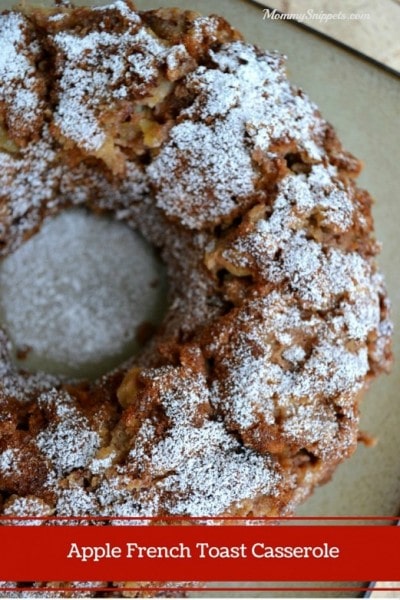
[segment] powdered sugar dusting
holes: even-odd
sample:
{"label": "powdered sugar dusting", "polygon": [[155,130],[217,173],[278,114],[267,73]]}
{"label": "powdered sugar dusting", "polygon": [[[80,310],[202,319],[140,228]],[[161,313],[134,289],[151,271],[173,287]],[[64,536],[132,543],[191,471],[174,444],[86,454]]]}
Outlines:
{"label": "powdered sugar dusting", "polygon": [[[234,144],[232,138],[232,127],[229,121],[216,124],[214,128],[202,123],[194,123],[190,121],[185,121],[175,127],[171,134],[170,141],[153,164],[149,168],[148,172],[153,182],[161,182],[161,191],[157,195],[157,205],[170,214],[183,220],[191,229],[204,220],[218,219],[221,213],[230,213],[244,197],[254,191],[254,173],[249,153],[240,143]],[[182,161],[183,157],[187,167],[182,172]],[[172,172],[175,177],[164,177]]]}
{"label": "powdered sugar dusting", "polygon": [[218,26],[218,21],[215,17],[209,16],[211,17],[198,16],[193,22],[192,27],[194,38],[198,41],[202,41],[206,35],[209,38],[211,43],[216,41],[216,34]]}
{"label": "powdered sugar dusting", "polygon": [[[9,516],[33,516],[43,517],[53,515],[54,510],[42,500],[33,496],[21,497],[15,496],[8,500],[4,509],[4,515]],[[32,526],[38,526],[43,525],[43,519],[26,519],[20,520],[16,519],[8,522],[13,525]]]}
{"label": "powdered sugar dusting", "polygon": [[16,249],[25,237],[41,223],[43,210],[45,206],[51,214],[68,205],[75,206],[88,203],[102,210],[114,210],[121,219],[128,220],[134,215],[138,203],[144,199],[148,189],[144,175],[139,167],[133,162],[127,166],[126,178],[117,186],[108,180],[106,176],[87,167],[83,162],[73,170],[58,160],[54,142],[47,127],[42,131],[42,138],[39,142],[29,144],[16,156],[0,151],[0,196],[7,199],[0,224],[0,239],[3,243],[0,254],[4,255]]}
{"label": "powdered sugar dusting", "polygon": [[4,330],[0,328],[0,401],[7,398],[14,398],[22,403],[29,401],[31,396],[39,391],[50,389],[60,383],[56,377],[40,372],[31,375],[21,374],[17,371],[11,357],[12,353],[12,349],[10,341]]}
{"label": "powdered sugar dusting", "polygon": [[100,440],[98,434],[90,428],[89,424],[83,415],[79,414],[74,406],[70,397],[66,394],[62,395],[57,391],[42,394],[38,400],[40,409],[45,405],[48,410],[54,411],[53,424],[39,434],[36,442],[38,447],[51,462],[58,475],[65,474],[74,469],[85,466],[94,455],[100,444]]}
{"label": "powdered sugar dusting", "polygon": [[11,448],[9,448],[0,453],[0,474],[5,475],[10,475],[14,473],[18,473],[20,472],[18,464],[20,457],[19,452]]}
{"label": "powdered sugar dusting", "polygon": [[[317,115],[316,107],[301,93],[291,88],[282,69],[282,58],[275,54],[257,52],[255,48],[239,41],[209,52],[216,69],[201,67],[187,77],[187,88],[193,94],[194,100],[190,107],[181,114],[183,121],[174,127],[169,140],[149,169],[149,174],[155,185],[160,188],[156,196],[158,205],[169,214],[179,219],[185,225],[193,229],[201,228],[208,222],[217,222],[232,213],[239,204],[245,204],[255,192],[258,170],[253,159],[253,152],[258,149],[266,153],[274,153],[274,143],[279,141],[280,146],[295,142],[297,147],[305,152],[311,160],[318,161],[322,156],[320,137],[325,124]],[[165,177],[172,172],[177,178]],[[182,160],[187,166],[182,170]]]}
{"label": "powdered sugar dusting", "polygon": [[[304,244],[309,248],[309,252],[300,251],[294,253],[303,263],[299,273],[311,273],[316,271],[318,258],[321,252],[320,244],[305,238],[310,236],[311,223],[315,220],[332,234],[343,233],[352,227],[354,216],[354,208],[351,189],[346,190],[341,182],[335,178],[336,169],[330,166],[314,165],[309,174],[289,174],[278,184],[278,191],[273,203],[272,212],[267,219],[257,219],[251,231],[227,244],[222,255],[228,262],[239,267],[252,269],[252,265],[256,263],[258,272],[267,279],[271,277],[278,282],[277,263],[273,261],[279,251],[288,248],[293,244]],[[317,279],[315,285],[322,286]],[[319,260],[324,260],[321,255]],[[286,271],[285,266],[282,271]]]}
{"label": "powdered sugar dusting", "polygon": [[[353,188],[346,188],[336,177],[335,169],[315,164],[308,174],[289,174],[281,181],[269,214],[262,210],[248,223],[245,234],[232,235],[217,248],[214,259],[233,273],[251,274],[264,284],[273,284],[276,290],[264,298],[247,301],[235,319],[243,325],[230,333],[229,352],[222,343],[216,353],[214,345],[209,349],[216,362],[216,401],[230,426],[248,432],[249,439],[259,447],[259,437],[284,438],[288,444],[326,455],[336,451],[339,436],[343,445],[354,443],[354,428],[342,426],[343,409],[350,421],[356,419],[352,400],[362,387],[369,368],[368,337],[378,330],[381,317],[381,295],[375,284],[375,266],[360,254],[332,244],[332,236],[345,233],[357,218],[352,200]],[[218,333],[224,341],[226,333]]]}
{"label": "powdered sugar dusting", "polygon": [[[140,17],[123,2],[119,2],[111,7],[126,19],[127,27],[122,33],[110,33],[106,31],[89,31],[85,35],[63,32],[57,33],[54,37],[54,43],[63,56],[59,85],[59,100],[54,119],[62,134],[76,143],[82,148],[89,151],[99,150],[107,140],[107,133],[99,118],[105,108],[110,109],[111,105],[126,97],[130,97],[130,103],[135,98],[146,95],[150,83],[154,84],[158,81],[161,63],[167,52],[166,47],[143,27],[140,27]],[[102,11],[112,9],[108,7]]]}
{"label": "powdered sugar dusting", "polygon": [[68,516],[72,515],[77,516],[81,516],[94,515],[98,514],[98,505],[92,494],[86,492],[80,486],[72,489],[62,489],[58,491],[58,497],[56,506],[57,514]]}
{"label": "powdered sugar dusting", "polygon": [[[284,443],[300,448],[305,447],[317,454],[326,457],[338,448],[338,437],[341,433],[337,416],[337,405],[348,407],[348,418],[356,419],[352,402],[354,396],[362,387],[369,368],[367,348],[363,345],[348,349],[345,323],[340,329],[334,315],[304,317],[294,295],[287,293],[272,292],[264,298],[255,298],[247,302],[238,313],[234,323],[228,325],[233,330],[221,328],[219,334],[224,341],[229,331],[229,346],[215,344],[210,350],[215,361],[216,377],[213,399],[229,426],[247,433],[251,442],[268,449],[268,444],[277,436]],[[348,443],[354,443],[351,430]],[[341,444],[346,446],[346,440],[342,439]],[[371,323],[370,330],[377,326]]]}
{"label": "powdered sugar dusting", "polygon": [[107,360],[120,359],[123,354],[130,356],[137,344],[136,337],[138,328],[142,323],[156,321],[161,290],[159,265],[151,248],[135,233],[125,226],[77,211],[71,211],[47,222],[39,234],[27,242],[0,265],[1,307],[13,343],[18,348],[30,348],[28,360],[22,363],[26,368],[45,363],[49,371],[75,375]]}
{"label": "powdered sugar dusting", "polygon": [[4,102],[7,108],[7,120],[10,127],[18,129],[25,128],[30,130],[43,107],[40,97],[37,73],[35,63],[40,55],[38,46],[35,41],[30,41],[27,32],[27,20],[20,14],[13,12],[0,15],[0,37],[1,41],[0,64],[0,102]]}
{"label": "powdered sugar dusting", "polygon": [[[0,582],[0,593],[2,597],[11,598],[21,598],[21,593],[26,598],[54,598],[57,593],[55,590],[60,589],[59,595],[64,594],[65,582],[51,582],[47,583],[39,582],[34,582],[31,587],[31,591],[24,589],[22,593],[21,589],[23,584],[20,586],[14,582]],[[72,581],[68,583],[68,598],[85,598],[94,597],[99,588],[107,587],[108,582],[102,581]],[[9,588],[14,591],[1,592],[1,588]],[[50,588],[48,592],[46,588]]]}
{"label": "powdered sugar dusting", "polygon": [[[154,493],[160,496],[162,506],[171,514],[206,515],[217,515],[227,511],[231,506],[252,496],[273,494],[279,481],[278,469],[268,457],[262,457],[240,446],[233,436],[229,435],[221,422],[210,420],[200,411],[208,406],[210,400],[204,379],[177,372],[169,368],[148,373],[148,377],[155,381],[160,390],[160,401],[170,421],[170,426],[165,436],[159,439],[150,419],[143,422],[129,456],[129,464],[140,473],[146,473],[155,480]],[[150,442],[152,451],[147,451]]]}
{"label": "powdered sugar dusting", "polygon": [[[52,422],[38,436],[37,445],[50,461],[54,470],[50,471],[46,486],[56,494],[56,509],[58,514],[71,515],[150,516],[166,512],[173,515],[212,516],[233,511],[251,496],[276,496],[283,482],[279,465],[268,455],[262,456],[242,446],[235,437],[228,433],[221,421],[210,419],[210,396],[204,379],[189,371],[167,367],[162,369],[142,371],[142,377],[147,377],[152,386],[159,389],[160,408],[168,416],[168,425],[164,434],[157,430],[151,417],[143,419],[138,432],[130,441],[131,448],[124,463],[113,466],[105,462],[90,486],[86,490],[73,473],[74,469],[91,465],[99,438],[68,394],[50,392],[39,397],[39,405],[44,409],[53,411]],[[10,514],[19,515],[19,505],[14,503],[8,509]],[[46,507],[38,506],[36,514],[42,514]]]}

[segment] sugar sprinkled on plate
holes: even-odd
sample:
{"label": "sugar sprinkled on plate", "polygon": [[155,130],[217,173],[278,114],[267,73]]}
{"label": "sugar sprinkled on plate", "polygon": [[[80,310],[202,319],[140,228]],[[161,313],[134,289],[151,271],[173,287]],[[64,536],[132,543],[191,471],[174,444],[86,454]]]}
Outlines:
{"label": "sugar sprinkled on plate", "polygon": [[56,372],[63,368],[71,374],[87,365],[99,364],[134,348],[137,329],[142,323],[156,318],[159,289],[159,265],[152,250],[139,235],[122,224],[74,210],[62,214],[46,223],[40,233],[3,261],[0,269],[1,301],[6,322],[15,345],[19,348],[32,348],[36,362],[43,360],[58,366]]}

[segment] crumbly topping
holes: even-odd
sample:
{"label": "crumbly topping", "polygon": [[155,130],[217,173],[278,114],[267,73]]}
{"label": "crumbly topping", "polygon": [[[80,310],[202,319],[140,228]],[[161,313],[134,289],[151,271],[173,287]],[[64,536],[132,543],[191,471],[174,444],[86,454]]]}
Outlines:
{"label": "crumbly topping", "polygon": [[166,57],[167,74],[170,81],[173,81],[181,75],[181,69],[184,64],[185,67],[183,68],[191,70],[191,66],[193,65],[193,60],[190,56],[183,44],[177,44],[171,48]]}
{"label": "crumbly topping", "polygon": [[[338,250],[332,249],[327,251],[318,243],[305,239],[304,233],[297,233],[284,249],[281,264],[275,263],[269,272],[269,280],[280,282],[287,278],[303,301],[305,306],[311,307],[317,310],[324,310],[331,306],[336,298],[342,295],[348,294],[351,300],[362,305],[362,298],[356,298],[357,294],[368,296],[369,301],[372,293],[375,300],[376,295],[371,287],[371,266],[356,253],[346,254]],[[379,313],[379,307],[375,301],[372,313],[363,315],[368,319],[365,327],[375,326]]]}
{"label": "crumbly topping", "polygon": [[[273,284],[276,290],[262,298],[252,300],[237,313],[232,331],[220,333],[222,341],[215,355],[213,345],[210,350],[216,363],[216,403],[231,427],[247,432],[249,443],[260,447],[260,439],[270,437],[274,446],[277,437],[298,448],[304,447],[316,454],[326,455],[336,451],[343,428],[343,411],[347,410],[349,419],[357,419],[352,407],[352,400],[361,388],[369,368],[367,344],[370,336],[378,330],[381,317],[381,292],[376,284],[373,264],[359,254],[331,244],[333,235],[344,234],[351,228],[356,217],[352,200],[352,188],[347,190],[336,178],[336,169],[315,165],[308,174],[290,174],[280,182],[270,213],[263,211],[246,225],[246,232],[232,235],[216,249],[216,262],[233,273],[251,274],[264,284]],[[328,238],[315,241],[315,221]],[[354,443],[354,435],[349,427],[349,443]],[[226,335],[229,335],[229,351],[226,347]]]}
{"label": "crumbly topping", "polygon": [[116,11],[124,18],[128,19],[129,23],[134,24],[141,25],[141,21],[140,17],[138,13],[132,10],[132,3],[125,2],[124,0],[114,0],[111,4],[107,4],[103,6],[95,6],[92,10],[96,13],[113,13]]}
{"label": "crumbly topping", "polygon": [[86,466],[100,445],[100,439],[98,433],[91,428],[89,423],[85,416],[78,412],[70,396],[54,390],[43,394],[38,398],[38,404],[40,408],[52,411],[52,422],[48,427],[39,433],[36,443],[41,452],[50,460],[58,475],[66,474],[75,469]]}
{"label": "crumbly topping", "polygon": [[0,239],[4,247],[0,247],[0,254],[7,254],[16,249],[26,237],[40,225],[45,207],[53,214],[67,205],[74,206],[85,204],[104,210],[116,212],[117,217],[128,221],[134,218],[138,203],[143,200],[148,190],[142,171],[133,163],[129,164],[125,179],[118,187],[108,180],[106,176],[100,172],[95,172],[82,162],[73,170],[60,162],[48,129],[44,128],[40,142],[30,144],[16,156],[0,151],[0,198],[6,199],[0,221]]}
{"label": "crumbly topping", "polygon": [[192,26],[192,31],[194,38],[199,42],[203,42],[205,35],[209,39],[209,43],[215,42],[217,38],[216,35],[218,27],[218,18],[212,16],[208,17],[199,16],[193,21]]}
{"label": "crumbly topping", "polygon": [[[92,496],[98,501],[99,509],[99,514],[104,515],[123,517],[143,517],[144,521],[136,520],[131,524],[148,524],[144,517],[155,516],[159,513],[158,495],[144,485],[142,486],[140,481],[137,481],[139,487],[138,491],[135,491],[135,485],[130,474],[126,474],[124,468],[118,468],[114,474],[109,474],[101,479],[100,485]],[[126,522],[117,520],[113,520],[111,524],[116,525],[126,524]],[[118,471],[123,471],[120,475]]]}
{"label": "crumbly topping", "polygon": [[[57,494],[56,509],[58,515],[75,515],[149,516],[164,512],[176,515],[215,516],[234,509],[251,496],[275,496],[282,482],[279,465],[269,456],[263,456],[243,447],[234,436],[228,433],[221,421],[210,420],[208,413],[211,409],[205,380],[191,372],[167,367],[163,369],[144,371],[143,376],[148,378],[158,389],[160,409],[164,410],[169,423],[165,434],[160,434],[151,417],[144,419],[135,438],[131,441],[132,447],[124,463],[113,468],[107,460],[97,471],[99,482],[93,489],[86,489],[72,478],[67,488],[61,483],[60,475],[66,475],[75,469],[91,465],[98,442],[98,436],[89,426],[87,421],[68,395],[53,391],[42,395],[38,401],[39,407],[53,413],[51,421],[37,437],[37,446],[51,461],[55,471],[49,475],[47,487]],[[8,514],[20,515],[31,504],[36,511],[36,505],[33,501],[29,504],[14,502],[8,507]],[[35,514],[48,514],[39,504]]]}
{"label": "crumbly topping", "polygon": [[[218,220],[221,215],[229,214],[246,195],[253,192],[255,175],[249,154],[240,142],[233,143],[231,124],[227,122],[217,123],[214,128],[205,124],[186,121],[175,127],[171,134],[169,142],[148,170],[150,177],[154,183],[161,184],[161,190],[157,194],[157,205],[170,215],[177,217],[190,227],[194,228],[205,220]],[[185,162],[185,170],[182,170],[182,158]],[[165,177],[171,172],[175,177]]]}
{"label": "crumbly topping", "polygon": [[234,504],[239,504],[249,496],[268,495],[273,494],[279,481],[278,467],[267,457],[258,456],[253,452],[240,446],[235,438],[227,433],[222,423],[201,417],[202,411],[210,404],[206,382],[203,378],[166,368],[152,371],[146,374],[157,385],[161,405],[170,423],[167,433],[160,439],[150,418],[143,421],[128,457],[128,465],[142,475],[146,474],[154,480],[154,494],[161,496],[160,507],[173,514],[202,515],[215,516],[224,512]]}
{"label": "crumbly topping", "polygon": [[290,86],[283,71],[281,55],[258,52],[255,48],[241,42],[236,42],[209,53],[215,68],[200,67],[188,76],[186,84],[194,99],[192,105],[181,113],[180,122],[172,129],[169,140],[148,170],[150,177],[158,190],[156,195],[157,203],[167,214],[179,219],[186,226],[192,229],[200,229],[209,222],[216,223],[234,212],[238,205],[244,205],[255,192],[258,172],[252,156],[254,151],[258,149],[267,154],[275,152],[274,144],[289,147],[292,142],[312,160],[320,160],[322,156],[320,137],[325,123],[318,117],[316,107],[301,93]]}
{"label": "crumbly topping", "polygon": [[344,233],[352,227],[354,216],[354,206],[352,202],[352,189],[346,190],[340,182],[333,179],[336,170],[318,165],[312,167],[309,177],[301,174],[287,176],[279,183],[277,195],[273,203],[271,213],[267,218],[259,218],[245,235],[240,235],[228,242],[220,252],[224,264],[258,273],[256,277],[277,284],[288,282],[303,301],[304,306],[318,310],[327,310],[340,295],[348,295],[353,303],[364,304],[363,296],[367,296],[367,303],[374,307],[368,319],[367,328],[375,326],[378,318],[376,296],[371,278],[373,273],[370,263],[356,252],[345,252],[333,246],[331,240],[328,246],[314,239],[312,222],[317,221],[318,232],[324,231],[332,236]]}
{"label": "crumbly topping", "polygon": [[90,470],[94,475],[98,474],[103,473],[112,466],[117,457],[116,451],[110,451],[108,455],[102,458],[97,457],[93,458],[89,465]]}
{"label": "crumbly topping", "polygon": [[[305,316],[293,294],[275,292],[247,301],[233,320],[227,320],[226,327],[221,327],[209,351],[215,363],[215,376],[213,401],[229,426],[245,435],[247,443],[258,448],[272,449],[278,436],[280,443],[299,449],[304,447],[318,456],[326,457],[346,445],[354,442],[352,431],[347,432],[351,438],[338,440],[342,433],[341,422],[343,410],[347,410],[347,417],[356,423],[353,401],[354,396],[362,387],[369,368],[368,353],[365,343],[350,347],[349,342],[351,335],[346,330],[346,324],[342,319],[340,328],[338,319],[334,314]],[[377,325],[374,321],[367,331],[374,331]]]}
{"label": "crumbly topping", "polygon": [[20,455],[17,449],[9,448],[0,453],[0,474],[5,475],[9,475],[13,473],[18,474],[20,471],[18,464],[20,459]]}
{"label": "crumbly topping", "polygon": [[94,515],[98,514],[98,505],[92,494],[89,493],[80,487],[70,489],[58,490],[58,497],[56,507],[57,514],[65,516],[81,516]]}
{"label": "crumbly topping", "polygon": [[[15,496],[8,500],[4,509],[4,515],[9,516],[36,516],[41,517],[53,515],[54,510],[41,499],[33,496],[20,497]],[[43,524],[43,520],[39,519],[20,520],[16,519],[11,521],[10,524],[17,525],[22,525],[39,526]]]}
{"label": "crumbly topping", "polygon": [[47,139],[46,133],[41,141],[29,145],[21,151],[20,155],[16,156],[0,151],[0,194],[2,198],[7,199],[0,225],[0,240],[4,243],[6,252],[10,249],[9,245],[11,240],[11,249],[16,246],[15,237],[19,241],[23,238],[25,233],[32,229],[40,223],[41,208],[44,204],[53,200],[54,195],[57,191],[63,168],[56,164],[56,155]]}
{"label": "crumbly topping", "polygon": [[44,106],[41,96],[43,91],[43,85],[35,64],[40,59],[40,50],[37,42],[30,33],[27,19],[23,15],[13,12],[0,15],[0,38],[1,42],[0,65],[0,103],[4,103],[6,107],[6,123],[15,133],[19,130],[22,135],[32,133],[36,128],[38,121],[42,121],[42,113]]}
{"label": "crumbly topping", "polygon": [[89,31],[84,35],[65,32],[57,33],[54,37],[54,44],[62,55],[62,69],[59,82],[59,100],[54,119],[62,134],[86,150],[91,151],[100,149],[107,141],[107,133],[100,119],[101,113],[112,108],[112,104],[129,97],[130,102],[146,94],[150,83],[155,84],[159,77],[159,70],[166,51],[165,46],[143,27],[137,14],[129,9],[125,3],[120,2],[113,6],[126,19],[127,27],[123,33],[110,33],[106,31]]}
{"label": "crumbly topping", "polygon": [[[25,598],[48,598],[63,597],[65,587],[68,586],[68,598],[82,598],[93,597],[98,588],[107,587],[110,582],[98,581],[52,582],[34,582],[32,585],[32,591],[26,590],[21,591],[18,584],[11,582],[0,581],[0,596],[7,598],[21,598],[21,594]],[[14,591],[1,592],[1,588],[10,588]],[[60,589],[59,593],[53,589]],[[27,586],[23,582],[22,587]],[[46,588],[51,588],[48,592]]]}

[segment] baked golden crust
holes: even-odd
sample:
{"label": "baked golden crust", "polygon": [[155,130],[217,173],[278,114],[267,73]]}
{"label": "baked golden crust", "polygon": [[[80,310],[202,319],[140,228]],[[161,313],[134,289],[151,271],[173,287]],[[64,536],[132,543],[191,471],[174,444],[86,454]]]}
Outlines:
{"label": "baked golden crust", "polygon": [[0,395],[1,411],[0,466],[1,510],[7,515],[211,516],[287,514],[356,449],[359,399],[372,377],[391,366],[390,325],[386,292],[374,260],[379,247],[374,239],[369,195],[354,184],[361,163],[343,150],[333,130],[306,95],[287,81],[282,57],[247,44],[224,19],[171,8],[138,13],[130,1],[96,9],[80,8],[29,9],[0,15],[0,41],[16,68],[0,60],[0,243],[3,256],[11,252],[39,228],[44,218],[69,206],[82,205],[98,212],[107,211],[141,231],[160,251],[170,278],[169,308],[163,324],[140,357],[94,383],[67,384],[49,376],[18,373],[11,362],[6,334],[2,334]]}

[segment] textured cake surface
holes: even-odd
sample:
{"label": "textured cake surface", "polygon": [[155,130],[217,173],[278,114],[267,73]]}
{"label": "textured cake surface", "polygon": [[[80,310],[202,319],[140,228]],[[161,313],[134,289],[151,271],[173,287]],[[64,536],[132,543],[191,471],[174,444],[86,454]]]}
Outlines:
{"label": "textured cake surface", "polygon": [[199,516],[273,516],[287,514],[356,449],[360,397],[372,379],[391,365],[391,327],[384,284],[374,259],[380,248],[373,236],[370,195],[355,184],[361,164],[343,149],[333,130],[306,95],[287,81],[283,57],[248,44],[223,18],[174,9],[138,12],[130,2],[120,2],[94,9],[64,7],[3,12],[0,23],[0,252],[6,257],[39,229],[44,219],[74,205],[109,214],[137,229],[159,250],[169,276],[168,310],[162,325],[139,356],[93,383],[65,381],[49,375],[21,373],[13,365],[6,330],[0,333],[0,509],[4,515]]}

